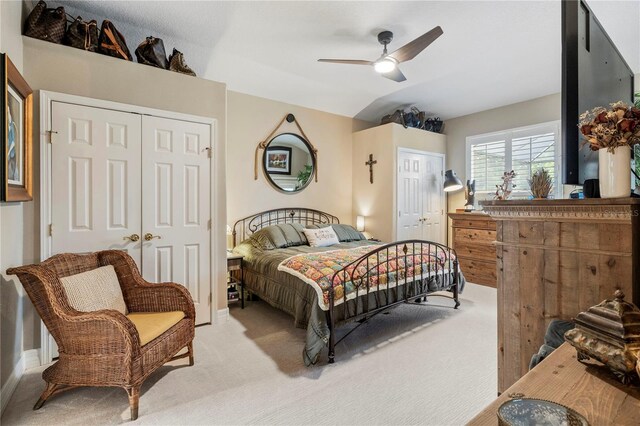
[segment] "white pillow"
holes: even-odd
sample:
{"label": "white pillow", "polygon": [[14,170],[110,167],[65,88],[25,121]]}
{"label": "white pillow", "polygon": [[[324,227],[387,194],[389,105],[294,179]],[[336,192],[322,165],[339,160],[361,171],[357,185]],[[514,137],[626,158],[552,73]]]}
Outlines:
{"label": "white pillow", "polygon": [[304,233],[311,247],[322,247],[334,245],[339,243],[339,239],[331,226],[317,229],[303,229],[303,233]]}
{"label": "white pillow", "polygon": [[119,282],[113,266],[109,265],[82,273],[66,277],[60,279],[70,305],[74,309],[81,312],[89,312],[106,309],[113,309],[118,311],[125,315],[127,314],[127,309]]}

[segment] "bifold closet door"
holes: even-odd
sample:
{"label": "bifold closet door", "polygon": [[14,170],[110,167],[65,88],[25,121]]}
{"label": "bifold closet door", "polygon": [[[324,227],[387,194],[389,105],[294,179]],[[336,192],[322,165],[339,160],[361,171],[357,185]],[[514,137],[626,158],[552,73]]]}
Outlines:
{"label": "bifold closet door", "polygon": [[399,151],[398,156],[398,178],[397,201],[397,234],[396,238],[399,240],[414,239],[422,239],[422,223],[423,219],[422,212],[424,192],[422,188],[424,176],[424,155],[415,152],[407,151]]}
{"label": "bifold closet door", "polygon": [[211,144],[211,127],[204,124],[147,116],[142,116],[142,138],[143,142],[142,157],[142,274],[148,281],[159,282],[173,281],[185,285],[192,295],[196,308],[196,324],[211,322],[210,300],[211,290],[210,182],[211,164],[210,154]]}
{"label": "bifold closet door", "polygon": [[52,102],[51,197],[52,203],[51,214],[52,254],[67,252],[81,253],[107,249],[121,249],[126,251],[141,265],[141,240],[137,240],[141,229],[141,115],[58,102]]}
{"label": "bifold closet door", "polygon": [[446,239],[446,223],[444,215],[445,197],[443,188],[444,156],[424,152],[400,149],[398,154],[397,223],[397,240],[414,239],[421,239],[440,243],[444,243]]}
{"label": "bifold closet door", "polygon": [[446,240],[446,219],[444,214],[445,207],[444,180],[444,158],[440,156],[426,154],[424,157],[424,177],[423,186],[424,190],[423,205],[423,229],[422,238],[428,240],[444,244]]}

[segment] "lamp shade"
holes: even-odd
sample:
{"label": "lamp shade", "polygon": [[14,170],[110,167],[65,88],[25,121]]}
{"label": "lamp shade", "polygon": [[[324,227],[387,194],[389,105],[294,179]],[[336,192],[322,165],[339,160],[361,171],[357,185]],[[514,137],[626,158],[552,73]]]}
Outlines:
{"label": "lamp shade", "polygon": [[450,192],[457,191],[463,188],[463,184],[454,171],[450,169],[445,172],[444,181],[444,192]]}
{"label": "lamp shade", "polygon": [[356,219],[356,229],[360,232],[364,231],[365,229],[365,220],[364,216],[360,215],[358,215]]}

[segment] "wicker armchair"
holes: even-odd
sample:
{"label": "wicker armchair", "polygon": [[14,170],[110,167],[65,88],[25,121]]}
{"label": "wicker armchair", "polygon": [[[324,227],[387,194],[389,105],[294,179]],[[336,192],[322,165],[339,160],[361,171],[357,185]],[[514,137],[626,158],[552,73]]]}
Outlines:
{"label": "wicker armchair", "polygon": [[[124,388],[128,394],[132,421],[137,418],[140,387],[144,380],[154,371],[167,362],[189,356],[189,365],[193,365],[193,347],[195,312],[193,301],[186,288],[174,283],[151,284],[143,280],[134,261],[124,251],[108,250],[85,255],[69,254],[58,254],[40,264],[8,269],[7,273],[17,275],[42,319],[58,345],[60,359],[42,373],[47,386],[33,410],[41,408],[45,401],[54,394],[80,386],[114,386]],[[103,310],[91,312],[78,312],[70,306],[59,278],[85,272],[109,264],[114,266],[129,313],[181,311],[185,313],[184,318],[156,338],[141,346],[138,331],[132,322],[123,314],[114,310]],[[176,356],[186,346],[187,352]]]}

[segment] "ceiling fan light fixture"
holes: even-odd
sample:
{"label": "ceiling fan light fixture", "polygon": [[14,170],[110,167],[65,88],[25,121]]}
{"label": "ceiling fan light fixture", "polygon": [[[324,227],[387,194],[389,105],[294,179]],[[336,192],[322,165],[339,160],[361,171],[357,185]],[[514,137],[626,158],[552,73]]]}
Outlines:
{"label": "ceiling fan light fixture", "polygon": [[389,73],[390,72],[395,70],[397,66],[397,64],[393,59],[386,57],[388,58],[383,58],[379,60],[374,63],[374,67],[375,71],[381,74]]}

